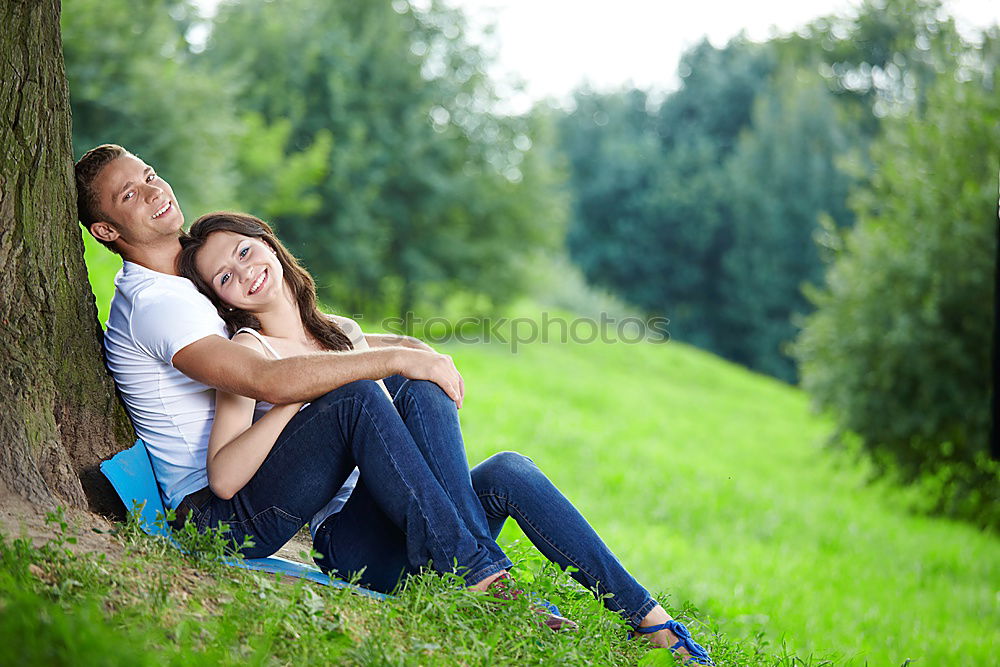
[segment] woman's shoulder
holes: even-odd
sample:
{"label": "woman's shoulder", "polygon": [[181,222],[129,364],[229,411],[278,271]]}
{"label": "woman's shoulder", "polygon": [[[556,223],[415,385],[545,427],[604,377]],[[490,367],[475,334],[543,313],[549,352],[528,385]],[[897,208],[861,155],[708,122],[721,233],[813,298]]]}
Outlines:
{"label": "woman's shoulder", "polygon": [[265,354],[270,354],[267,343],[263,340],[263,335],[252,329],[246,328],[242,328],[235,333],[231,339],[234,342],[248,348],[254,349]]}
{"label": "woman's shoulder", "polygon": [[325,313],[325,316],[333,321],[337,324],[342,327],[346,325],[360,328],[356,321],[351,318],[341,315],[330,313]]}
{"label": "woman's shoulder", "polygon": [[334,314],[326,314],[326,316],[336,324],[352,342],[353,344],[357,345],[358,339],[363,339],[364,334],[359,324],[354,320],[348,317]]}

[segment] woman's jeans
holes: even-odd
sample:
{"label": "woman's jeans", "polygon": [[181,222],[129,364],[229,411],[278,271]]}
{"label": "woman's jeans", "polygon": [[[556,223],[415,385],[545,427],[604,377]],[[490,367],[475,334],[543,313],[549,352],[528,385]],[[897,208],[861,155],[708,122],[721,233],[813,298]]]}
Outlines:
{"label": "woman's jeans", "polygon": [[362,470],[359,482],[341,511],[329,517],[316,531],[314,542],[320,568],[346,576],[361,571],[360,584],[374,590],[390,592],[403,576],[429,564],[441,572],[458,571],[470,585],[512,565],[495,541],[505,520],[511,516],[545,557],[563,567],[572,566],[574,579],[603,598],[605,605],[636,625],[657,604],[618,561],[578,511],[528,458],[513,452],[498,453],[469,471],[455,404],[436,384],[395,377],[385,380],[395,399],[390,403],[376,382],[356,381],[328,393],[294,416],[251,481],[229,501],[213,497],[194,513],[200,530],[227,521],[236,545],[250,534],[256,545],[242,551],[246,557],[263,557],[276,551],[330,500],[356,465]]}

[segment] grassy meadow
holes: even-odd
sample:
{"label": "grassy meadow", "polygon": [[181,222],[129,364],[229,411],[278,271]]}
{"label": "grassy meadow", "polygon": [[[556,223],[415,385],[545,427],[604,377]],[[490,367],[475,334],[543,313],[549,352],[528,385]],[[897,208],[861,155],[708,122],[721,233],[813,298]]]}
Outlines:
{"label": "grassy meadow", "polygon": [[529,344],[512,356],[501,346],[451,348],[468,385],[461,417],[472,461],[498,450],[515,448],[532,457],[581,509],[637,578],[652,590],[668,591],[671,602],[690,601],[732,637],[749,637],[760,631],[775,645],[783,639],[796,653],[830,657],[839,665],[902,665],[907,658],[919,664],[994,664],[1000,644],[1000,539],[964,524],[908,514],[905,492],[866,483],[866,469],[821,448],[830,425],[809,413],[807,397],[798,389],[750,372],[685,345],[673,341],[665,344]]}
{"label": "grassy meadow", "polygon": [[[822,448],[831,425],[809,411],[807,397],[798,389],[745,370],[673,340],[661,344],[537,343],[521,345],[515,355],[505,344],[444,345],[466,377],[467,395],[461,418],[472,463],[500,450],[517,450],[531,457],[581,509],[625,564],[668,608],[693,621],[694,636],[710,644],[718,664],[915,665],[994,665],[1000,648],[1000,538],[964,524],[910,513],[908,491],[867,482],[866,466]],[[194,625],[222,603],[196,601],[202,597],[251,604],[225,586],[253,575],[186,572],[185,600],[132,626],[150,628],[139,646],[177,642],[216,662],[211,646],[244,646],[250,664],[323,662],[334,658],[361,663],[443,663],[494,664],[539,662],[664,663],[664,658],[620,640],[621,626],[560,579],[551,583],[511,521],[500,541],[515,546],[527,564],[525,578],[585,622],[575,636],[525,635],[515,641],[463,606],[465,599],[421,579],[397,603],[379,604],[333,592],[305,593],[310,587],[267,586],[251,602],[271,606],[290,623],[323,623],[336,652],[303,654],[290,647],[297,633],[278,622],[234,627],[210,624],[199,631]],[[39,593],[65,611],[61,628],[104,617],[120,632],[140,614],[123,601],[113,609],[74,605],[71,595]],[[117,259],[90,245],[87,253],[103,322]],[[152,557],[144,546],[132,562]],[[46,581],[63,576],[46,570]]]}

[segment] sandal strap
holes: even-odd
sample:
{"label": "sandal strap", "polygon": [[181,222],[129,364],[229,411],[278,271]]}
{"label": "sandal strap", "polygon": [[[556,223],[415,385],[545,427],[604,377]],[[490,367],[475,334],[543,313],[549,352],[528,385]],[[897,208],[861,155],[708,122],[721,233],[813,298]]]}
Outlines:
{"label": "sandal strap", "polygon": [[643,627],[639,627],[633,628],[633,631],[640,634],[652,634],[661,630],[668,628],[668,623],[663,623],[663,624],[651,626]]}
{"label": "sandal strap", "polygon": [[670,630],[679,640],[669,648],[675,652],[680,648],[686,649],[690,655],[687,662],[703,665],[714,665],[708,653],[702,646],[695,642],[685,625],[679,621],[672,619],[662,624],[651,626],[634,628],[635,632],[642,634],[651,634],[665,629]]}

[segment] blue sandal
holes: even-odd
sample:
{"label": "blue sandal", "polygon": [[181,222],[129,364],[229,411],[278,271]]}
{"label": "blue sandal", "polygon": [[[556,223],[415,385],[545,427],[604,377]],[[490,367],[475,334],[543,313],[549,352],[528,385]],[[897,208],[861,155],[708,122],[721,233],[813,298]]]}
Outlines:
{"label": "blue sandal", "polygon": [[714,663],[705,649],[693,640],[690,633],[684,624],[672,619],[662,624],[646,627],[640,627],[634,628],[634,632],[641,634],[652,634],[661,630],[666,629],[670,631],[680,639],[669,648],[675,653],[680,648],[686,649],[690,655],[685,664],[694,664],[714,666]]}

